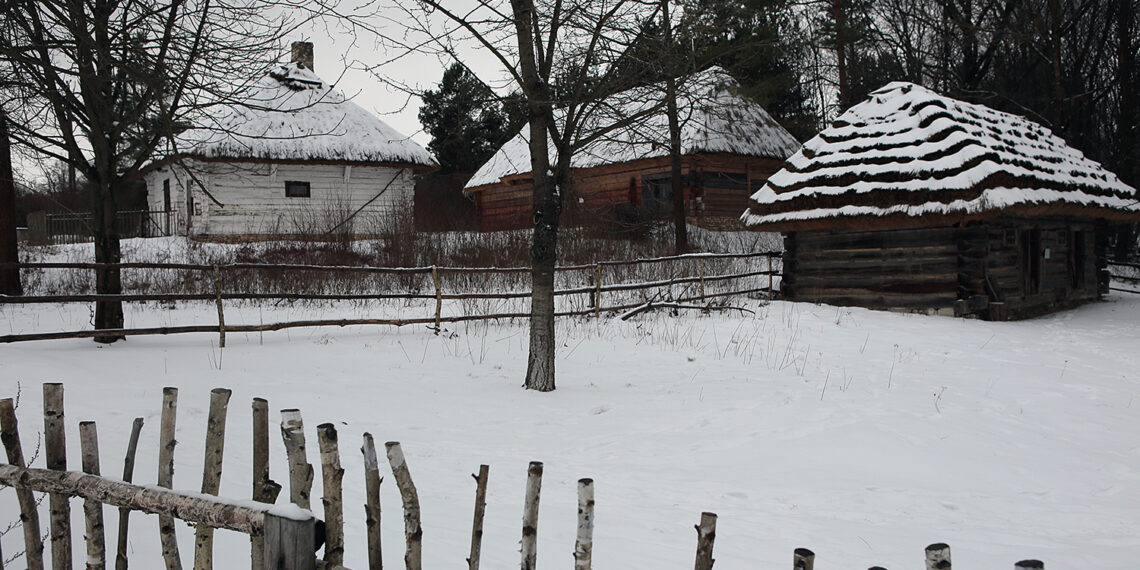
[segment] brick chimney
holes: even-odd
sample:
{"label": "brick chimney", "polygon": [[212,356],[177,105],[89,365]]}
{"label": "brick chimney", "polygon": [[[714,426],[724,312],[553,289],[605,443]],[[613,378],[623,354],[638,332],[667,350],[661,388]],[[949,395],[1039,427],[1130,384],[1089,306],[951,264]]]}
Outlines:
{"label": "brick chimney", "polygon": [[314,48],[311,42],[298,41],[291,44],[291,61],[299,63],[302,68],[315,72],[313,64],[314,60]]}

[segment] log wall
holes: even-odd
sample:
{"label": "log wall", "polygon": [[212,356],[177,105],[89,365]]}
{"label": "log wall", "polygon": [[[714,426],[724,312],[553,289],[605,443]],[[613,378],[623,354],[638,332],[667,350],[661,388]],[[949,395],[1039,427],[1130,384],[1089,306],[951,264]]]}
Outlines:
{"label": "log wall", "polygon": [[1025,318],[1097,299],[1100,287],[1098,263],[1103,263],[1103,252],[1098,251],[1100,229],[1088,220],[1000,218],[961,226],[865,231],[838,230],[789,232],[786,236],[782,295],[790,300],[890,309],[923,310],[960,315],[971,314],[994,319]]}
{"label": "log wall", "polygon": [[[746,208],[749,195],[782,166],[783,160],[718,153],[691,155],[682,158],[682,172],[684,177],[687,211],[689,217],[738,218]],[[616,214],[619,208],[631,210],[647,208],[644,184],[646,180],[656,180],[669,177],[669,160],[666,156],[576,170],[572,175],[572,189],[565,200],[569,223],[585,223]],[[529,228],[533,214],[533,185],[530,177],[507,177],[497,184],[468,190],[475,200],[480,229],[486,230]],[[664,216],[672,212],[666,207]],[[656,214],[650,208],[649,215]]]}

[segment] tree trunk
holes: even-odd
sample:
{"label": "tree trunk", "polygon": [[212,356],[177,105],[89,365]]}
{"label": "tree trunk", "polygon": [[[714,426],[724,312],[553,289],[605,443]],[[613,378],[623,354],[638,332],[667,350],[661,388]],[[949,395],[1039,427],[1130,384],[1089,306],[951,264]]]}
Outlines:
{"label": "tree trunk", "polygon": [[832,0],[832,10],[835,28],[835,47],[838,87],[838,114],[846,111],[851,104],[851,91],[848,76],[846,50],[847,34],[845,16],[842,5],[842,0]]}
{"label": "tree trunk", "polygon": [[[6,113],[0,108],[0,264],[18,262],[18,251],[15,209],[15,189]],[[0,265],[0,295],[18,296],[23,294],[18,267]]]}
{"label": "tree trunk", "polygon": [[[1140,85],[1135,67],[1134,46],[1136,30],[1133,0],[1119,0],[1117,11],[1117,86],[1120,91],[1117,121],[1116,146],[1117,150],[1116,171],[1125,183],[1135,186],[1140,183],[1140,132],[1140,96],[1135,92]],[[1123,224],[1117,227],[1113,256],[1120,261],[1127,260],[1136,248],[1138,224]]]}
{"label": "tree trunk", "polygon": [[[681,154],[681,140],[677,104],[677,81],[671,65],[666,72],[666,109],[670,139],[671,188],[672,196],[675,246],[674,253],[678,255],[686,253],[689,248],[687,230],[685,199],[685,191],[682,177]],[[662,0],[663,34],[665,56],[667,63],[672,56],[672,45],[671,22],[669,16],[669,0]]]}
{"label": "tree trunk", "polygon": [[553,181],[550,172],[548,126],[553,119],[550,89],[539,73],[539,67],[533,42],[535,37],[532,25],[535,9],[533,0],[511,0],[519,52],[519,64],[523,83],[522,87],[527,99],[530,136],[531,171],[534,179],[533,200],[535,208],[533,238],[531,249],[532,273],[532,286],[528,364],[524,388],[552,392],[555,388],[554,285],[557,241],[561,208],[561,184],[566,182],[569,160],[560,153],[559,168],[555,171]]}
{"label": "tree trunk", "polygon": [[[94,200],[93,225],[95,256],[95,263],[117,264],[121,262],[120,236],[117,221],[118,210],[112,185],[108,180],[92,181],[95,186],[96,195]],[[121,301],[98,301],[95,306],[95,330],[116,329],[123,329],[124,319]],[[96,269],[96,294],[122,294],[120,269],[116,267]],[[116,334],[96,335],[93,340],[98,343],[112,343],[126,337]]]}

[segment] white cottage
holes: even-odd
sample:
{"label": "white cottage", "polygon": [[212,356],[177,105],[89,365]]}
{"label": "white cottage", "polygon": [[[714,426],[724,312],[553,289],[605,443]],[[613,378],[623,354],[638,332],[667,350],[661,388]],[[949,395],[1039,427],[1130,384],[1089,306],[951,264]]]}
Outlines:
{"label": "white cottage", "polygon": [[435,162],[426,150],[344,96],[312,71],[312,46],[304,41],[293,44],[293,62],[276,68],[249,90],[243,101],[220,112],[211,125],[199,125],[178,136],[181,153],[153,163],[145,175],[151,212],[164,212],[155,222],[163,231],[173,234],[230,239],[245,236],[273,236],[370,233],[401,209],[410,217],[415,175],[435,168]]}

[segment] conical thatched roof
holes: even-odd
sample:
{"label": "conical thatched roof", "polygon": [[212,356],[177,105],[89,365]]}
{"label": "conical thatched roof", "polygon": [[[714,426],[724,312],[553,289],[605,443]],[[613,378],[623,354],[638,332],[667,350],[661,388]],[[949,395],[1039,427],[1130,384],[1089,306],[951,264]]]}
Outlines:
{"label": "conical thatched roof", "polygon": [[300,161],[406,163],[427,167],[435,165],[431,155],[422,147],[346,97],[309,70],[292,63],[276,68],[251,88],[239,102],[220,111],[209,121],[178,136],[180,152],[199,158],[268,161]]}
{"label": "conical thatched roof", "polygon": [[785,169],[772,176],[766,185],[754,194],[742,219],[751,229],[777,231],[831,228],[876,228],[939,225],[1006,214],[1030,216],[1071,216],[1122,221],[1140,219],[1138,192],[1042,126],[1025,118],[945,97],[917,85],[897,81],[874,92],[868,100],[851,108],[786,162]]}
{"label": "conical thatched roof", "polygon": [[[799,142],[758,104],[737,94],[738,83],[720,67],[714,67],[680,79],[678,95],[682,148],[682,154],[724,153],[780,159],[785,159],[799,148]],[[668,125],[664,110],[644,115],[663,99],[664,85],[658,84],[640,87],[619,93],[595,106],[588,126],[582,131],[588,133],[606,125],[622,123],[632,117],[639,117],[629,124],[587,144],[572,156],[571,168],[588,168],[668,155]],[[530,173],[529,126],[524,126],[519,134],[505,143],[473,176],[466,185],[467,189],[498,183],[502,178]],[[551,144],[551,162],[557,159]]]}

